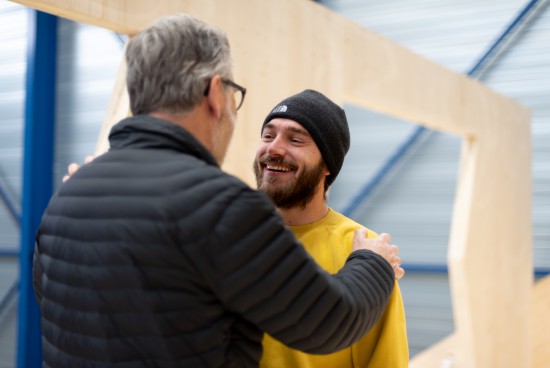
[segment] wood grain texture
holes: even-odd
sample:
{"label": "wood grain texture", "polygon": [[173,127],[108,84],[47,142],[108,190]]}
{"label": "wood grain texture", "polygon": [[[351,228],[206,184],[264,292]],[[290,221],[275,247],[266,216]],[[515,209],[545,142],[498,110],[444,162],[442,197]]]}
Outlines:
{"label": "wood grain texture", "polygon": [[531,340],[533,344],[534,359],[534,363],[533,367],[546,367],[550,361],[550,276],[547,276],[543,279],[538,281],[533,289],[533,298],[531,308],[530,321],[532,325],[532,336]]}

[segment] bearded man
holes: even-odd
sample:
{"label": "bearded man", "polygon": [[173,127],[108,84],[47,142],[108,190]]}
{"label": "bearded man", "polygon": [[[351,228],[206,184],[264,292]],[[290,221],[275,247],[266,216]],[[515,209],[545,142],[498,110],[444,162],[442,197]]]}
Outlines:
{"label": "bearded man", "polygon": [[[345,111],[321,93],[309,89],[281,101],[267,116],[262,126],[261,140],[253,167],[255,172],[258,189],[266,193],[274,202],[287,225],[321,267],[333,275],[343,267],[351,250],[351,241],[355,230],[363,226],[331,209],[327,204],[326,195],[328,189],[338,175],[350,145],[350,136]],[[407,367],[409,357],[403,300],[396,280],[393,293],[383,315],[371,330],[359,341],[347,348],[328,355],[313,355],[289,348],[269,335],[264,334],[263,345],[264,351],[260,364],[261,368],[335,368],[388,368]],[[368,230],[367,236],[372,239],[378,236],[374,231]]]}

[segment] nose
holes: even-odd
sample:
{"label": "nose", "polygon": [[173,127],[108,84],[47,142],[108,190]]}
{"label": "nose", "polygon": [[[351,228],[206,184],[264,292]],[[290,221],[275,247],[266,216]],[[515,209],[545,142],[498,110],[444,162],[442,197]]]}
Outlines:
{"label": "nose", "polygon": [[270,156],[278,156],[282,157],[285,155],[286,151],[284,144],[284,143],[281,137],[277,137],[267,144],[267,146],[266,153]]}

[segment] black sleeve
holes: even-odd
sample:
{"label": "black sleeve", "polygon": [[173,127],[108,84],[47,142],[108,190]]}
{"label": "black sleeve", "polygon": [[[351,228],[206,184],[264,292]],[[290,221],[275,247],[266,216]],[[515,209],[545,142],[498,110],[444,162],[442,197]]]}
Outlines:
{"label": "black sleeve", "polygon": [[394,286],[394,273],[389,263],[379,255],[367,250],[353,252],[340,272],[332,276],[322,270],[297,241],[291,231],[284,226],[282,219],[276,212],[270,200],[261,193],[248,189],[242,192],[227,207],[222,219],[213,231],[213,235],[207,250],[209,262],[205,275],[221,300],[233,311],[290,347],[311,353],[330,353],[348,346],[360,339],[377,321],[384,311]]}
{"label": "black sleeve", "polygon": [[39,305],[41,305],[42,300],[43,296],[42,287],[42,276],[43,272],[39,260],[40,253],[39,251],[38,242],[36,242],[33,257],[33,286],[36,298]]}

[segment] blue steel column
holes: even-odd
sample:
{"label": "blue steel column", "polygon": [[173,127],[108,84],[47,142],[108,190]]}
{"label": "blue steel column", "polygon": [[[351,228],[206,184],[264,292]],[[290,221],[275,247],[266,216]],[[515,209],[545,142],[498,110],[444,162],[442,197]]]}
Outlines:
{"label": "blue steel column", "polygon": [[32,10],[29,14],[28,53],[26,84],[25,119],[23,173],[21,234],[20,267],[20,294],[18,314],[18,335],[17,368],[39,368],[42,363],[42,353],[40,319],[40,313],[34,294],[32,283],[32,261],[35,232],[40,222],[41,216],[52,194],[52,176],[54,145],[55,115],[55,88],[57,40],[57,17]]}

